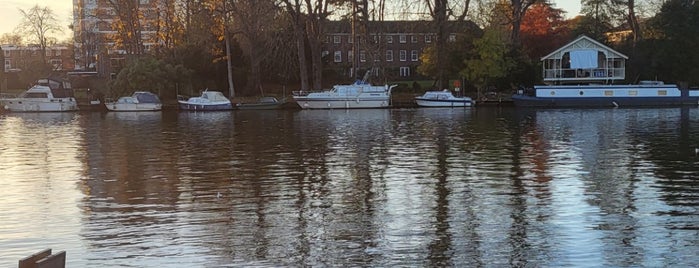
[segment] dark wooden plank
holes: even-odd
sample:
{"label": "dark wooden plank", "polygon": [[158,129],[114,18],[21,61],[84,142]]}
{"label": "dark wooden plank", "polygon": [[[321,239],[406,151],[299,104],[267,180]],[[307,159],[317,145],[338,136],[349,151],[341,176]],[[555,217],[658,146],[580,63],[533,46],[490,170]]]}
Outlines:
{"label": "dark wooden plank", "polygon": [[37,267],[36,262],[50,255],[51,255],[51,249],[49,248],[36,253],[23,259],[19,260],[19,268],[33,268]]}
{"label": "dark wooden plank", "polygon": [[61,251],[57,253],[49,256],[40,260],[35,264],[37,264],[36,268],[65,268],[66,255],[66,251]]}

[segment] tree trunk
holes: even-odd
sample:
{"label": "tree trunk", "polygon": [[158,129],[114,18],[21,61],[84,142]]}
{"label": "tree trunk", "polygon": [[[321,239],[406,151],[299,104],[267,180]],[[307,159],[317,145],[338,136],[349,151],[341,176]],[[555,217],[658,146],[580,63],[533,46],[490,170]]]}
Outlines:
{"label": "tree trunk", "polygon": [[233,81],[233,70],[231,53],[230,38],[230,34],[226,28],[225,33],[225,44],[226,48],[227,68],[228,83],[229,91],[229,98],[233,98],[235,97],[235,93]]}

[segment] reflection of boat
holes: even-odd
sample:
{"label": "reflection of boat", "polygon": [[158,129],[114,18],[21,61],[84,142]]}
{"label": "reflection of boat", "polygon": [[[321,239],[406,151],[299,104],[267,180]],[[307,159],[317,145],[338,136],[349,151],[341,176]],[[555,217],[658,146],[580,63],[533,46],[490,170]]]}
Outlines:
{"label": "reflection of boat", "polygon": [[641,106],[666,106],[695,105],[699,104],[699,90],[680,89],[677,85],[666,85],[658,81],[645,81],[638,85],[611,85],[615,81],[619,81],[625,79],[625,64],[626,56],[586,36],[581,36],[574,41],[564,46],[542,58],[544,69],[544,81],[550,85],[536,86],[532,89],[522,89],[512,96],[515,105],[519,106],[542,107],[618,107]]}
{"label": "reflection of boat", "polygon": [[229,99],[224,96],[221,92],[217,91],[213,91],[205,90],[200,97],[192,97],[186,100],[178,100],[179,108],[183,110],[200,111],[211,111],[230,110],[233,108],[232,104]]}
{"label": "reflection of boat", "polygon": [[293,97],[302,109],[328,109],[371,108],[381,108],[390,106],[391,89],[397,85],[373,86],[365,81],[370,72],[367,72],[363,80],[359,80],[350,85],[335,85],[332,89],[320,92],[309,92],[299,91],[293,92]]}
{"label": "reflection of boat", "polygon": [[154,111],[161,110],[162,104],[158,96],[150,92],[140,91],[135,91],[131,96],[127,96],[121,97],[115,102],[109,101],[105,102],[107,109],[111,111]]}
{"label": "reflection of boat", "polygon": [[422,96],[416,97],[415,100],[418,106],[429,107],[467,107],[472,106],[472,99],[469,97],[455,97],[451,92],[447,90],[441,91],[429,91],[425,92]]}
{"label": "reflection of boat", "polygon": [[4,98],[0,99],[0,106],[5,109],[14,112],[50,112],[73,111],[78,110],[78,105],[73,93],[70,82],[51,79],[39,79],[36,84],[18,96],[13,98]]}
{"label": "reflection of boat", "polygon": [[244,110],[254,110],[275,109],[279,109],[287,102],[278,100],[274,97],[261,97],[257,102],[243,103],[239,103],[235,106],[239,109]]}

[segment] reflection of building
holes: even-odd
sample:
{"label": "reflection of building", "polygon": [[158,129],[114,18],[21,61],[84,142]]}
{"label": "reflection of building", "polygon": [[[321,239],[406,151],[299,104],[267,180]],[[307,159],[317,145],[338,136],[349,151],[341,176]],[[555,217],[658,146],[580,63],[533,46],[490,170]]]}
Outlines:
{"label": "reflection of building", "polygon": [[[129,1],[80,0],[73,0],[73,17],[76,70],[96,71],[101,75],[115,74],[124,65],[126,56],[129,52],[123,42],[118,42],[117,22],[121,16],[126,17],[137,17],[140,21],[133,24],[141,27],[134,31],[141,35],[138,51],[148,51],[157,44],[157,34],[155,30],[160,13],[166,9],[160,9],[161,1],[147,0],[136,0],[138,6],[134,9],[129,9]],[[119,15],[116,10],[120,9]]]}
{"label": "reflection of building", "polygon": [[[4,58],[4,68],[5,72],[16,72],[29,67],[34,62],[41,60],[41,48],[38,46],[26,46],[2,45],[2,49]],[[53,70],[72,70],[74,66],[73,63],[73,52],[66,46],[51,46],[46,48],[44,58],[48,64],[52,66]]]}
{"label": "reflection of building", "polygon": [[[379,69],[384,70],[386,76],[406,78],[412,78],[417,76],[416,68],[420,65],[420,56],[425,48],[436,43],[436,34],[434,30],[434,23],[429,21],[372,21],[366,26],[368,34],[362,34],[355,29],[354,36],[351,21],[326,21],[325,36],[322,53],[324,60],[325,68],[333,69],[342,74],[350,77],[355,76],[352,72],[353,64],[359,71],[373,68],[376,73]],[[478,26],[471,22],[451,22],[449,28],[453,29],[447,36],[447,42],[455,42],[459,38],[464,38],[464,34],[471,34],[478,30]]]}

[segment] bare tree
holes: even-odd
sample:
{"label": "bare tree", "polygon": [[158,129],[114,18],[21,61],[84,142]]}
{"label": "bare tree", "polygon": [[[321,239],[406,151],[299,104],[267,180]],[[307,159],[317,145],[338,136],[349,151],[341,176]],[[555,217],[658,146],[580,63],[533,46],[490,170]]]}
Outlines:
{"label": "bare tree", "polygon": [[46,63],[45,53],[47,46],[56,42],[56,38],[50,36],[51,34],[60,33],[62,30],[58,21],[53,11],[47,7],[41,7],[37,5],[28,10],[18,9],[22,15],[22,19],[19,25],[17,26],[16,31],[26,38],[30,42],[35,42],[39,45],[41,53],[41,59],[43,63]]}
{"label": "bare tree", "polygon": [[233,21],[231,28],[236,34],[238,40],[245,53],[250,66],[250,71],[248,74],[248,80],[247,91],[262,89],[261,72],[261,64],[269,54],[274,37],[274,30],[275,20],[280,16],[273,1],[265,0],[229,0]]}
{"label": "bare tree", "polygon": [[510,39],[512,43],[515,47],[519,47],[521,44],[520,31],[522,20],[530,6],[537,2],[542,0],[510,0],[511,4],[511,21],[512,29]]}

